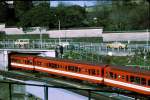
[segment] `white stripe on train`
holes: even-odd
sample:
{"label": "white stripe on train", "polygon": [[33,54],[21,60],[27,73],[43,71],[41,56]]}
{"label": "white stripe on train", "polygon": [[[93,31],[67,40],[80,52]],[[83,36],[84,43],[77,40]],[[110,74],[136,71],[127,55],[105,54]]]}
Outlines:
{"label": "white stripe on train", "polygon": [[105,78],[104,77],[104,81],[108,83],[119,85],[121,85],[127,87],[133,88],[145,91],[150,92],[150,88],[145,87],[137,85],[127,83],[113,80]]}
{"label": "white stripe on train", "polygon": [[104,79],[101,77],[99,77],[87,75],[76,73],[63,71],[61,70],[52,69],[48,68],[44,68],[39,66],[35,66],[22,64],[15,63],[11,63],[11,65],[19,66],[28,68],[32,68],[39,69],[45,71],[49,71],[63,74],[66,74],[79,77],[86,78],[94,80],[102,81]]}
{"label": "white stripe on train", "polygon": [[[98,77],[87,75],[81,74],[70,72],[63,71],[54,69],[39,67],[41,66],[36,66],[21,64],[15,63],[11,63],[11,65],[19,66],[28,68],[32,68],[39,69],[45,71],[49,71],[59,73],[66,74],[79,77],[86,78],[94,80],[97,80],[102,81],[103,79],[102,77]],[[145,91],[150,92],[150,88],[145,87],[137,85],[127,83],[113,80],[105,78],[104,78],[104,82],[113,83],[111,84],[121,85],[127,87],[133,88]]]}

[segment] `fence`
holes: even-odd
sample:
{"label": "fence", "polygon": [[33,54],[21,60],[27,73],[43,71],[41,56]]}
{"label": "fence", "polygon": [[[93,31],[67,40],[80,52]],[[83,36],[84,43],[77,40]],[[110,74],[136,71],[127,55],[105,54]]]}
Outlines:
{"label": "fence", "polygon": [[[66,87],[54,86],[46,85],[34,84],[20,83],[16,82],[12,82],[0,81],[0,84],[5,84],[6,85],[7,83],[8,87],[8,93],[7,97],[9,97],[6,99],[11,100],[16,100],[13,98],[15,97],[16,99],[18,99],[21,97],[16,98],[17,97],[16,95],[14,96],[14,93],[14,92],[20,95],[22,95],[23,98],[23,94],[26,94],[27,96],[27,94],[21,91],[18,91],[22,89],[23,88],[18,88],[20,86],[28,86],[26,85],[31,86],[43,87],[44,89],[44,100],[50,100],[50,99],[48,91],[50,87],[51,88],[65,89],[73,91],[77,91],[78,90],[82,92],[85,92],[85,95],[87,95],[87,99],[89,100],[93,99],[91,97],[91,92],[94,91],[101,91],[99,90],[86,89],[82,89],[70,87]],[[16,86],[18,89],[16,90],[14,90],[14,86]],[[41,100],[41,99],[37,97],[36,100]],[[55,100],[56,99],[51,99],[51,100]],[[25,91],[24,88],[23,91]],[[37,91],[39,91],[38,89]],[[6,96],[6,93],[5,94]]]}

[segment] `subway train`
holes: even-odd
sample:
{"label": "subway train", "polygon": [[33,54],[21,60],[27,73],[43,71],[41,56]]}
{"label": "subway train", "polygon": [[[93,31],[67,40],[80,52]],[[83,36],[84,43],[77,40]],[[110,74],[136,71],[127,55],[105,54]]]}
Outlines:
{"label": "subway train", "polygon": [[26,70],[37,71],[52,74],[60,76],[64,76],[68,78],[81,80],[82,81],[86,81],[92,84],[101,84],[114,87],[139,93],[145,95],[150,95],[150,71],[143,70],[139,68],[135,68],[127,66],[115,66],[98,64],[94,64],[85,62],[68,60],[55,58],[45,57],[41,57],[32,55],[20,54],[12,54],[10,55],[9,56],[9,63],[10,69],[19,69]]}

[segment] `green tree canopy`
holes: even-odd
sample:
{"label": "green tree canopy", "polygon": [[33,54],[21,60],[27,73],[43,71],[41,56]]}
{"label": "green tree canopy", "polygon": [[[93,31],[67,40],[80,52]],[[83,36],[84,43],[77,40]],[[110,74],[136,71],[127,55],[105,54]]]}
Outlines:
{"label": "green tree canopy", "polygon": [[[76,27],[78,27],[83,26],[83,22],[86,17],[86,12],[84,8],[80,6],[77,5],[67,6],[60,4],[62,5],[60,5],[56,8],[55,13],[56,20],[60,20],[61,24],[62,29],[63,28]],[[56,24],[57,26],[57,23]]]}
{"label": "green tree canopy", "polygon": [[48,4],[46,3],[42,3],[34,7],[23,15],[23,17],[22,17],[20,25],[24,27],[32,26],[37,27],[35,26],[48,27],[51,20],[50,21],[52,14],[50,12],[50,8]]}
{"label": "green tree canopy", "polygon": [[8,8],[8,4],[7,6],[6,2],[2,1],[0,3],[0,23],[3,23],[7,21],[7,20],[8,12],[7,14]]}

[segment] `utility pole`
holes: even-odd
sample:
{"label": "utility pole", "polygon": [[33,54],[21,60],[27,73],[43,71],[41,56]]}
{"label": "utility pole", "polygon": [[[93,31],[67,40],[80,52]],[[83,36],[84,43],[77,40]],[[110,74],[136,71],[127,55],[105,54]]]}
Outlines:
{"label": "utility pole", "polygon": [[41,49],[42,47],[42,36],[41,27],[39,28],[40,34],[40,39]]}
{"label": "utility pole", "polygon": [[[59,28],[58,26],[59,29],[59,31],[61,34],[60,27],[60,20],[58,19]],[[60,40],[60,34],[59,36],[59,45],[61,41]]]}

